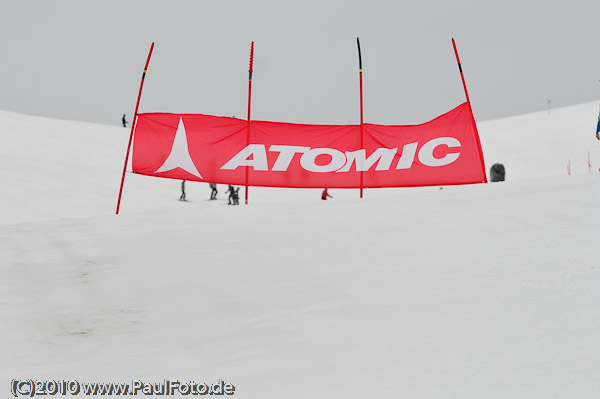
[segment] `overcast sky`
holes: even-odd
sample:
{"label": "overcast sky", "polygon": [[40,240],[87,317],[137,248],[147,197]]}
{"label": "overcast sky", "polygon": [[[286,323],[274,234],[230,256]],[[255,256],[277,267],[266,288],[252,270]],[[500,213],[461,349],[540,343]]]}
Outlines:
{"label": "overcast sky", "polygon": [[360,37],[363,60],[365,122],[387,124],[422,123],[459,105],[465,98],[450,39],[456,39],[476,119],[483,120],[546,109],[550,99],[552,107],[599,100],[600,86],[600,2],[596,0],[543,1],[539,0],[500,1],[470,0],[441,1],[319,0],[287,1],[283,0],[107,1],[23,1],[3,0],[0,5],[0,109],[35,115],[119,125],[123,112],[132,120],[144,63],[151,43],[156,42],[141,100],[140,112],[199,113],[247,118],[248,62],[251,41],[255,41],[255,59],[252,92],[252,119],[305,123],[359,123],[359,88],[356,37]]}

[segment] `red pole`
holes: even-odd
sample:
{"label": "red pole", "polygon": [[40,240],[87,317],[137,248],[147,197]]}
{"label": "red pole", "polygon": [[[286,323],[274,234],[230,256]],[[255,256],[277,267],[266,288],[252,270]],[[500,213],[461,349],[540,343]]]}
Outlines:
{"label": "red pole", "polygon": [[[247,147],[250,143],[250,131],[251,99],[252,78],[253,68],[253,61],[254,45],[254,41],[252,41],[251,44],[250,60],[249,65],[249,76],[248,97],[248,101],[247,124]],[[248,190],[249,184],[248,186],[249,174],[249,168],[247,165],[246,169],[245,190],[245,204],[248,205]]]}
{"label": "red pole", "polygon": [[126,168],[131,147],[134,130],[137,119],[138,112],[141,95],[146,73],[148,68],[149,63],[152,53],[154,45],[154,41],[151,45],[145,66],[143,72],[134,115],[133,121],[131,123],[131,131],[127,149],[127,151],[123,171],[119,193],[117,206],[116,210],[116,214],[119,214],[119,211],[123,188],[126,170]]}
{"label": "red pole", "polygon": [[[360,145],[361,149],[364,149],[364,141],[363,118],[363,86],[362,65],[362,61],[360,45],[359,39],[357,36],[357,41],[359,60],[359,74],[360,96]],[[361,169],[360,174],[360,198],[363,199],[363,172]]]}
{"label": "red pole", "polygon": [[454,50],[460,73],[467,102],[469,106],[471,113],[472,124],[476,134],[476,138],[481,164],[483,176],[481,181],[487,183],[487,179],[485,171],[485,167],[483,153],[475,121],[465,80],[463,72],[462,67],[458,53],[456,44],[454,39],[452,37],[452,42]]}

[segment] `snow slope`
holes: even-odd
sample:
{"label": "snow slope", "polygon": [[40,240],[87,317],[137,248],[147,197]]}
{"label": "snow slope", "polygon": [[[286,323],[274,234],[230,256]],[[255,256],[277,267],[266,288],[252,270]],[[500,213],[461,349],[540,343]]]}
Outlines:
{"label": "snow slope", "polygon": [[[128,174],[120,216],[113,216],[128,133],[125,129],[0,112],[0,317],[0,391],[7,393],[12,378],[43,378],[111,381],[180,379],[211,382],[222,378],[236,386],[235,396],[245,398],[347,398],[380,397],[435,398],[596,398],[600,393],[600,251],[599,247],[600,143],[593,137],[598,105],[591,103],[567,108],[478,123],[487,166],[499,161],[506,166],[508,182],[484,185],[368,190],[360,201],[357,190],[330,190],[335,199],[321,202],[318,191],[251,188],[249,206],[229,207],[224,200],[209,202],[207,184],[188,183],[188,203],[178,202],[179,182]],[[587,166],[588,150],[594,167],[590,175]],[[567,176],[567,160],[577,167]]]}

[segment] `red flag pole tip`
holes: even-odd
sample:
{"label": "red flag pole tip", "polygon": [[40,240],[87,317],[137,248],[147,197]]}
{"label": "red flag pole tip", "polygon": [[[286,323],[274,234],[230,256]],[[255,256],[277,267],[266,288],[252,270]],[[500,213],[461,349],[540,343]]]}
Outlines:
{"label": "red flag pole tip", "polygon": [[471,103],[470,102],[470,99],[468,93],[464,76],[461,63],[454,38],[452,38],[452,42],[456,58],[460,73],[467,102]]}
{"label": "red flag pole tip", "polygon": [[252,41],[251,44],[250,58],[249,67],[249,72],[253,72],[253,64],[254,46],[254,41]]}

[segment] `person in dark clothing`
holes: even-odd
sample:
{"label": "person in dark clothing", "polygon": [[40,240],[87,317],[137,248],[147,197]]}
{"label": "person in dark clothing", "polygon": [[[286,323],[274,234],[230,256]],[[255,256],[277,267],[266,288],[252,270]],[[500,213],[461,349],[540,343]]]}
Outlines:
{"label": "person in dark clothing", "polygon": [[234,190],[233,201],[233,205],[239,205],[239,189],[240,189],[239,187]]}
{"label": "person in dark clothing", "polygon": [[128,122],[126,120],[126,116],[127,115],[123,114],[122,121],[123,127],[127,127]]}
{"label": "person in dark clothing", "polygon": [[216,184],[212,183],[210,183],[210,187],[212,191],[211,192],[211,196],[210,200],[215,200],[218,192]]}
{"label": "person in dark clothing", "polygon": [[182,193],[179,199],[181,201],[186,201],[185,184],[186,181],[184,179],[181,184],[181,189]]}
{"label": "person in dark clothing", "polygon": [[599,141],[600,139],[600,115],[599,115],[597,128],[596,137]]}
{"label": "person in dark clothing", "polygon": [[330,195],[329,194],[327,188],[322,192],[322,197],[321,195],[322,200],[327,200],[328,196],[330,198],[334,198]]}
{"label": "person in dark clothing", "polygon": [[231,185],[229,185],[228,187],[228,191],[227,189],[226,194],[229,193],[228,201],[228,205],[232,205],[235,193],[235,188]]}

